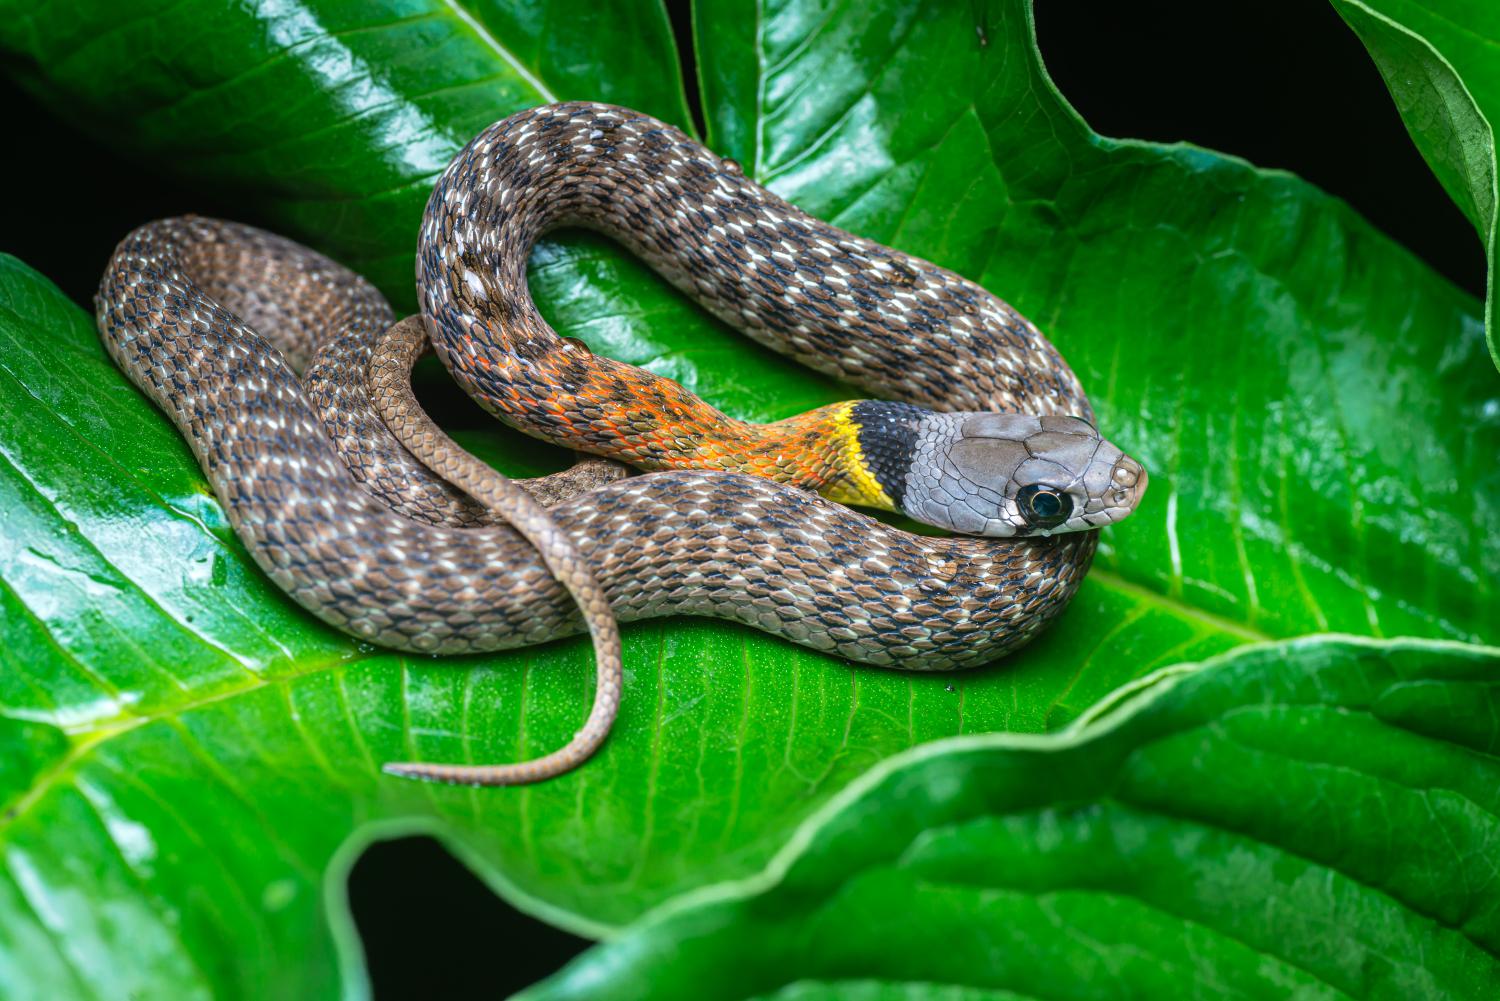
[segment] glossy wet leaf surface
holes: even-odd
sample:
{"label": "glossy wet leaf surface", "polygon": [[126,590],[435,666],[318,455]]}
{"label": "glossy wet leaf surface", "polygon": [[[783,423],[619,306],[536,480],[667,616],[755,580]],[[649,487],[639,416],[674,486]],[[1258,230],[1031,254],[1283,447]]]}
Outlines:
{"label": "glossy wet leaf surface", "polygon": [[[87,317],[19,263],[0,271],[0,599],[0,763],[0,979],[105,995],[171,981],[181,994],[330,993],[361,981],[340,901],[343,868],[364,838],[398,830],[433,830],[511,898],[567,927],[601,932],[688,888],[757,871],[810,812],[871,765],[918,742],[961,733],[1055,730],[1129,679],[1252,641],[1329,631],[1490,639],[1500,568],[1500,390],[1486,356],[1480,307],[1332,199],[1296,180],[1198,150],[1101,140],[1076,119],[1044,77],[1020,3],[926,11],[896,6],[708,4],[696,16],[708,141],[803,208],[981,279],[1048,330],[1088,386],[1108,435],[1147,463],[1153,482],[1142,511],[1110,533],[1091,577],[1061,625],[1017,658],[961,677],[914,676],[852,667],[746,630],[702,621],[628,628],[625,709],[607,750],[580,772],[540,788],[481,792],[413,786],[375,774],[390,759],[505,761],[561,744],[585,714],[592,676],[586,650],[571,642],[506,656],[430,661],[357,648],[288,604],[251,566],[174,432],[107,364]],[[189,7],[11,8],[0,46],[54,106],[187,181],[242,193],[249,219],[301,236],[374,277],[407,303],[416,223],[434,174],[466,138],[503,113],[552,97],[618,100],[686,125],[674,52],[657,8],[469,5],[262,3],[203,23]],[[842,393],[719,327],[601,237],[565,235],[533,257],[532,285],[553,323],[601,351],[675,377],[741,417],[782,417]],[[478,430],[465,438],[491,452],[513,448],[514,438]],[[530,449],[524,471],[558,461]]]}
{"label": "glossy wet leaf surface", "polygon": [[1083,730],[1035,740],[995,734],[933,744],[877,767],[803,828],[768,870],[741,884],[694,895],[587,954],[525,996],[533,1001],[633,999],[870,998],[939,1001],[963,998],[1241,997],[1491,998],[1500,987],[1500,925],[1495,918],[1493,847],[1500,832],[1500,713],[1496,685],[1500,648],[1320,639],[1239,652],[1155,684]]}
{"label": "glossy wet leaf surface", "polygon": [[1485,250],[1489,273],[1486,312],[1490,353],[1500,367],[1500,342],[1494,329],[1495,263],[1497,231],[1497,164],[1494,125],[1500,112],[1500,61],[1494,57],[1500,46],[1500,9],[1485,0],[1333,0],[1334,6],[1364,43],[1384,78],[1412,138],[1452,198],[1475,227]]}

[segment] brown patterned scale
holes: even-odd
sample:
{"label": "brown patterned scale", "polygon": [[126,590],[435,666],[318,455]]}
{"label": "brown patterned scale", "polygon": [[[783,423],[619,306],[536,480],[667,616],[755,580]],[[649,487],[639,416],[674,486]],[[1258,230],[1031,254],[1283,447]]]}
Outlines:
{"label": "brown patterned scale", "polygon": [[[429,333],[462,386],[509,419],[516,400],[551,392],[568,426],[559,441],[622,455],[596,441],[618,417],[597,404],[600,391],[629,405],[669,406],[685,426],[718,412],[671,384],[570,346],[546,327],[525,292],[526,257],[536,237],[552,226],[582,223],[618,238],[717,315],[801,360],[888,397],[934,407],[1091,416],[1077,380],[1036,330],[983,289],[942,269],[811,220],[675,129],[635,113],[602,105],[572,104],[533,109],[493,126],[465,148],[436,186],[423,227],[417,274]],[[584,620],[533,545],[471,498],[410,454],[377,413],[375,399],[403,377],[371,363],[394,317],[381,296],[360,277],[302,246],[244,225],[191,217],[153,222],[128,235],[109,262],[96,302],[101,335],[113,359],[183,432],[251,555],[275,582],[315,616],[364,640],[404,650],[461,654],[523,646],[578,632]],[[1095,532],[1012,539],[914,536],[791,485],[733,472],[673,469],[609,481],[607,470],[545,511],[561,542],[580,555],[622,621],[685,613],[736,621],[860,663],[912,670],[946,670],[986,663],[1027,643],[1065,608],[1093,558]],[[418,766],[406,773],[449,781],[530,781],[544,774],[454,769]],[[764,263],[782,254],[814,260],[826,280],[802,284]],[[554,764],[548,775],[576,765],[585,754]],[[385,351],[420,351],[410,339]]]}

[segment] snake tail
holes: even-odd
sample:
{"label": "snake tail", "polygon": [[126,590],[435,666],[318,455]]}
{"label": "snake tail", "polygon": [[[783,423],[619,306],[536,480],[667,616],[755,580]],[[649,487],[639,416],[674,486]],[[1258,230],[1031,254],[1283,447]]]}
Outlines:
{"label": "snake tail", "polygon": [[379,337],[369,365],[372,401],[387,425],[410,452],[438,476],[460,488],[531,543],[553,577],[566,588],[580,610],[593,642],[596,665],[596,688],[593,706],[582,728],[562,748],[536,759],[511,764],[478,766],[407,763],[388,763],[382,767],[387,774],[451,784],[494,786],[534,783],[571,771],[597,751],[607,737],[618,712],[623,688],[623,663],[619,631],[608,596],[579,549],[531,493],[460,448],[424,411],[411,388],[411,368],[428,344],[420,318],[412,317],[395,324]]}

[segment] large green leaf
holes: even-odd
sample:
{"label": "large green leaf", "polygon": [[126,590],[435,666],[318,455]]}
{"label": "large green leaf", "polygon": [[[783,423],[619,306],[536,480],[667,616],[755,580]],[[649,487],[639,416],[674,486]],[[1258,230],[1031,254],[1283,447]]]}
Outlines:
{"label": "large green leaf", "polygon": [[1500,367],[1500,343],[1494,325],[1497,218],[1497,170],[1496,141],[1492,124],[1500,109],[1500,8],[1487,0],[1332,0],[1336,9],[1365,44],[1385,80],[1412,137],[1445,189],[1474,225],[1485,248],[1488,270],[1486,321],[1490,354]]}
{"label": "large green leaf", "polygon": [[1494,885],[1500,814],[1500,649],[1441,643],[1324,638],[1238,650],[1191,672],[1168,672],[1085,728],[1043,738],[993,734],[933,743],[879,765],[804,826],[767,869],[750,880],[689,895],[524,995],[532,1001],[636,999],[862,998],[910,1001],[1007,998],[1494,998],[1500,991],[1500,908]]}
{"label": "large green leaf", "polygon": [[1189,671],[1171,671],[1085,728],[1038,739],[991,734],[934,743],[878,765],[803,827],[765,871],[744,882],[690,894],[609,944],[596,947],[525,997],[537,1001],[643,998],[990,998],[1005,989],[1033,998],[1335,998],[1492,998],[1500,988],[1500,931],[1493,871],[1500,820],[1500,651],[1495,647],[1322,638],[1237,651]]}
{"label": "large green leaf", "polygon": [[[694,621],[628,629],[625,713],[605,752],[577,774],[536,789],[480,792],[412,786],[374,774],[381,759],[508,760],[561,743],[585,712],[592,668],[576,642],[508,656],[435,662],[358,648],[293,609],[254,572],[175,435],[103,360],[86,317],[19,264],[0,269],[1,582],[5,596],[0,846],[0,977],[108,994],[176,972],[208,994],[307,993],[360,983],[352,951],[335,965],[342,867],[363,839],[398,830],[434,830],[513,900],[572,928],[603,932],[686,888],[755,871],[817,806],[868,766],[920,741],[964,732],[1055,729],[1129,679],[1243,643],[1331,629],[1472,639],[1485,632],[1500,568],[1496,396],[1476,305],[1334,200],[1294,179],[1199,150],[1103,140],[1088,131],[1050,86],[1033,45],[1028,7],[1018,1],[978,11],[970,5],[699,6],[695,23],[710,141],[806,208],[976,276],[1044,324],[1080,372],[1114,438],[1146,461],[1154,481],[1144,509],[1113,533],[1070,614],[1032,649],[996,668],[945,679],[857,669],[744,630]],[[490,4],[253,3],[206,18],[187,5],[100,3],[47,8],[0,1],[0,44],[43,97],[162,168],[243,195],[248,210],[368,271],[408,302],[414,229],[433,173],[468,135],[505,112],[550,96],[610,98],[685,123],[671,44],[656,6],[537,6],[526,17]],[[776,417],[834,397],[839,389],[742,343],[599,238],[548,243],[535,258],[532,285],[555,323],[609,353],[673,375],[744,417]]]}

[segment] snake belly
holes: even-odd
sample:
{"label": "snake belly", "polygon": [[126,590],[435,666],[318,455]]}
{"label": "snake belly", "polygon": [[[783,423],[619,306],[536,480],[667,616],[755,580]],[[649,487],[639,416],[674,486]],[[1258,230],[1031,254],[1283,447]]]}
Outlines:
{"label": "snake belly", "polygon": [[[583,224],[617,238],[718,316],[800,360],[888,398],[951,408],[1092,415],[1075,377],[1036,329],[974,283],[805,216],[678,131],[645,116],[600,104],[538,108],[493,127],[466,148],[436,188],[422,228],[418,286],[434,344],[462,386],[506,419],[538,434],[504,402],[531,394],[562,430],[547,436],[663,470],[604,484],[549,509],[561,531],[587,557],[621,621],[684,613],[732,620],[853,661],[912,670],[942,670],[981,664],[1026,644],[1066,607],[1093,558],[1096,532],[1008,540],[915,536],[743,465],[725,434],[708,438],[730,461],[706,471],[642,453],[649,439],[686,441],[695,421],[726,419],[676,384],[574,349],[550,331],[525,292],[525,259],[538,236],[559,225]],[[253,558],[284,591],[319,618],[361,639],[404,650],[457,654],[519,647],[580,631],[578,612],[528,542],[406,453],[371,407],[369,373],[373,343],[394,317],[369,283],[311,250],[247,226],[184,217],[143,225],[116,248],[96,299],[101,336],[113,359],[183,433]],[[823,266],[827,286],[798,296],[748,252],[779,261],[769,235],[725,243],[718,233],[748,230],[791,232]],[[596,440],[612,430],[643,429],[623,448]],[[740,198],[727,209],[710,200],[725,184]],[[541,379],[560,377],[550,398]],[[935,336],[946,325],[963,336]]]}

